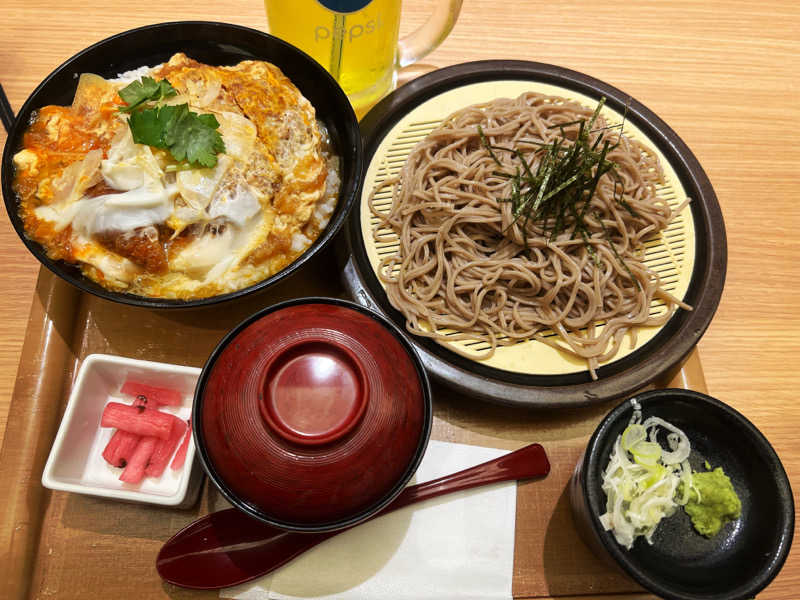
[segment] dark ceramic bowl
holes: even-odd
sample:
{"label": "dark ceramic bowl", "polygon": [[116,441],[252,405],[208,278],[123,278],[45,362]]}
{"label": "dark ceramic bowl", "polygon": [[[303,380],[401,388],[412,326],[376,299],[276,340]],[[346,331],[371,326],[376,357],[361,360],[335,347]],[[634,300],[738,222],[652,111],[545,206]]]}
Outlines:
{"label": "dark ceramic bowl", "polygon": [[398,495],[413,475],[425,451],[431,428],[431,394],[426,374],[415,351],[396,327],[369,309],[338,299],[311,298],[288,301],[262,310],[239,325],[222,340],[205,365],[196,388],[193,417],[196,447],[209,477],[232,504],[250,516],[283,529],[319,532],[349,527],[375,514]]}
{"label": "dark ceramic bowl", "polygon": [[730,478],[742,504],[741,518],[725,525],[715,537],[708,539],[695,532],[688,516],[681,509],[660,523],[650,544],[638,537],[630,551],[619,545],[611,533],[604,530],[598,518],[605,510],[606,496],[601,487],[601,478],[615,441],[629,423],[633,409],[630,399],[620,405],[604,418],[592,436],[570,483],[570,499],[576,524],[583,538],[597,555],[616,566],[649,591],[666,600],[746,600],[755,597],[779,572],[790,549],[794,527],[794,504],[789,482],[780,460],[767,440],[744,416],[718,400],[697,392],[679,389],[662,389],[641,394],[635,397],[642,407],[642,418],[658,416],[685,431],[691,443],[690,463],[693,469],[703,471],[706,460],[713,467],[720,466]]}
{"label": "dark ceramic bowl", "polygon": [[[131,305],[155,308],[173,308],[211,305],[262,290],[289,276],[327,246],[342,226],[358,194],[363,160],[362,144],[357,120],[348,99],[336,81],[314,60],[296,48],[261,31],[224,23],[187,21],[151,25],[121,33],[94,44],[63,63],[37,87],[22,107],[8,136],[2,159],[2,189],[8,215],[17,233],[33,255],[52,272],[81,290],[109,300]],[[189,301],[150,298],[110,291],[82,275],[78,267],[50,259],[40,245],[27,237],[18,210],[18,200],[12,188],[14,173],[13,156],[21,147],[22,137],[34,111],[46,105],[71,105],[80,73],[91,72],[109,78],[125,71],[166,61],[178,51],[207,64],[229,66],[248,59],[269,61],[279,67],[313,105],[320,120],[325,123],[335,148],[341,159],[341,189],[337,205],[326,228],[305,253],[281,271],[258,283],[231,293]]]}

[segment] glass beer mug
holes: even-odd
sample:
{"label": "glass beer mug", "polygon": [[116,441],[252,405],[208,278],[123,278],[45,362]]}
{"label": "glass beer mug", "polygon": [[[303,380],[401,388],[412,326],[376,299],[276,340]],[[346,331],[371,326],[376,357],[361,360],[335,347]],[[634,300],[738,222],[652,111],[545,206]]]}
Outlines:
{"label": "glass beer mug", "polygon": [[406,37],[398,39],[401,8],[401,0],[265,0],[270,33],[300,48],[324,66],[342,86],[359,116],[394,87],[398,69],[416,62],[433,50],[446,38],[455,23],[463,0],[436,0],[433,14],[424,25]]}

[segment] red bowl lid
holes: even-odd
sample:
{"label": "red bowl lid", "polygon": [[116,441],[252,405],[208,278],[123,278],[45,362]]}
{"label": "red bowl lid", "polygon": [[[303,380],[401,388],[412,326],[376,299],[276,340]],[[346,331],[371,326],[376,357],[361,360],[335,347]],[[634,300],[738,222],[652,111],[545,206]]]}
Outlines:
{"label": "red bowl lid", "polygon": [[430,429],[430,395],[426,377],[413,349],[394,326],[365,308],[340,300],[314,299],[284,303],[256,314],[229,334],[215,351],[202,373],[195,398],[196,434],[201,457],[211,478],[234,505],[263,520],[288,529],[319,530],[346,526],[365,518],[389,502],[413,475],[426,445]]}

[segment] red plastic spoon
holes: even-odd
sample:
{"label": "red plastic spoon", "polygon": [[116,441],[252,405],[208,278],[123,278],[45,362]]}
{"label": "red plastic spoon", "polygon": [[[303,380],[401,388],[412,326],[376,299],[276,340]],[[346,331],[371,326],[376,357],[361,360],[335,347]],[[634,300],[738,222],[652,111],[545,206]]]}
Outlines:
{"label": "red plastic spoon", "polygon": [[[156,568],[163,579],[178,586],[196,589],[217,589],[237,585],[260,577],[280,567],[309,549],[347,529],[321,533],[300,533],[281,530],[255,520],[236,509],[228,509],[204,516],[177,533],[163,546],[156,560]],[[546,476],[551,468],[543,448],[538,444],[533,444],[468,469],[424,483],[408,487],[391,503],[373,518],[408,505],[449,493],[502,481]]]}

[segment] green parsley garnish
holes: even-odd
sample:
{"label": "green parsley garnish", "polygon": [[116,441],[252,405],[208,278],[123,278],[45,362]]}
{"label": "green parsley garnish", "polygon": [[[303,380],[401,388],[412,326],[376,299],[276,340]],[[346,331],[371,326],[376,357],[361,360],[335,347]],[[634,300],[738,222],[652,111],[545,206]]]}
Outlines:
{"label": "green parsley garnish", "polygon": [[170,83],[167,79],[157,81],[150,77],[144,76],[141,80],[133,82],[119,91],[119,95],[128,106],[119,109],[123,112],[130,112],[134,110],[144,103],[150,101],[160,102],[167,98],[177,95],[177,91]]}
{"label": "green parsley garnish", "polygon": [[200,114],[189,111],[188,104],[172,105],[164,105],[163,101],[167,98],[177,95],[177,91],[166,78],[157,82],[151,77],[144,77],[139,81],[135,81],[119,91],[119,95],[127,105],[118,110],[130,113],[129,125],[135,142],[169,150],[175,160],[192,166],[213,167],[217,164],[217,154],[225,151],[225,145],[218,131],[219,123],[213,114]]}

